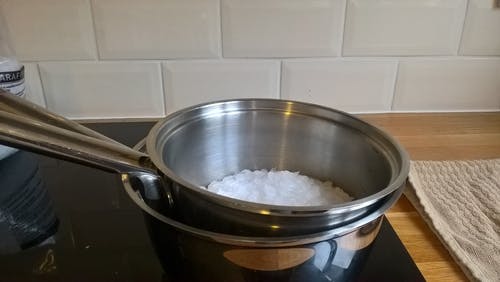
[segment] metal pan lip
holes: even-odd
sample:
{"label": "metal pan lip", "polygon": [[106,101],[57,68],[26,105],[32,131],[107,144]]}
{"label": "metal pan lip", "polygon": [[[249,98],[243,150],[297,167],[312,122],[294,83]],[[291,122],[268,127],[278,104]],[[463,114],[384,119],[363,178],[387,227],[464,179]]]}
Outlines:
{"label": "metal pan lip", "polygon": [[290,247],[316,243],[322,241],[334,239],[350,233],[381,218],[386,211],[399,199],[403,192],[405,186],[400,187],[388,200],[376,210],[366,216],[348,224],[328,230],[320,232],[302,235],[289,236],[263,237],[246,236],[234,235],[209,231],[191,226],[166,216],[158,212],[152,208],[139,196],[137,191],[131,186],[130,181],[131,174],[122,174],[122,181],[125,189],[131,198],[142,210],[146,215],[174,228],[179,232],[206,240],[228,245],[244,247],[270,248],[285,247]]}
{"label": "metal pan lip", "polygon": [[[288,100],[272,99],[252,99],[235,99],[215,101],[192,106],[173,113],[155,124],[146,138],[146,150],[153,163],[164,176],[187,188],[208,200],[221,205],[252,213],[261,213],[265,211],[266,215],[289,216],[324,216],[344,213],[370,206],[392,193],[405,183],[410,167],[409,155],[397,141],[384,131],[352,115],[342,111],[314,104]],[[305,114],[313,117],[333,120],[334,117],[345,118],[347,122],[356,124],[360,128],[353,128],[367,135],[371,133],[378,137],[372,140],[380,139],[391,145],[392,149],[400,158],[400,168],[394,174],[389,184],[378,192],[350,202],[332,205],[312,206],[287,206],[263,204],[236,199],[216,194],[208,191],[181,178],[166,165],[161,158],[162,152],[158,143],[165,125],[172,121],[194,113],[185,123],[204,118],[211,115],[234,113],[238,111],[256,111],[259,110],[272,110],[290,114]]]}

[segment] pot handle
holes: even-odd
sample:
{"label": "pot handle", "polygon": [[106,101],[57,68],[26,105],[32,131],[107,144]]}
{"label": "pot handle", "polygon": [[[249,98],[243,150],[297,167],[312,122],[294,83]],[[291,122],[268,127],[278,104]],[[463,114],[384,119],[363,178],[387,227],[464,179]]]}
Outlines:
{"label": "pot handle", "polygon": [[49,112],[44,108],[36,104],[0,89],[0,111],[7,112],[35,120],[65,129],[83,134],[92,137],[117,144],[121,146],[126,146],[106,136],[88,128],[74,121],[65,118],[55,113]]}
{"label": "pot handle", "polygon": [[[174,203],[170,193],[169,193],[163,189],[165,187],[161,177],[157,177],[144,173],[138,173],[122,174],[121,179],[124,189],[129,196],[135,203],[138,206],[146,213],[160,221],[164,222],[173,226],[177,226],[177,223],[164,215],[173,213]],[[144,197],[140,192],[139,188],[132,184],[132,177],[141,182],[144,190]],[[161,213],[151,207],[146,201],[151,202],[159,202],[157,209],[163,211]],[[165,205],[164,197],[168,198],[168,205]],[[162,195],[163,192],[167,192],[166,195]]]}
{"label": "pot handle", "polygon": [[[0,143],[4,143],[11,146],[48,155],[98,168],[109,171],[124,173],[140,171],[156,174],[156,170],[149,159],[148,155],[134,150],[124,145],[118,145],[113,142],[108,142],[39,121],[0,110]],[[4,101],[4,96],[0,96],[0,101]]]}
{"label": "pot handle", "polygon": [[[174,207],[174,203],[172,189],[172,181],[167,178],[155,177],[139,172],[140,173],[133,173],[128,175],[122,175],[122,182],[127,192],[136,202],[144,200],[143,197],[131,192],[139,190],[131,183],[131,179],[135,179],[141,183],[143,190],[144,196],[148,201],[162,200],[163,203],[166,199],[171,210],[162,210],[163,214],[172,214],[172,207]],[[146,138],[143,138],[132,148],[140,152],[144,152],[145,148]],[[163,207],[157,207],[161,209]]]}

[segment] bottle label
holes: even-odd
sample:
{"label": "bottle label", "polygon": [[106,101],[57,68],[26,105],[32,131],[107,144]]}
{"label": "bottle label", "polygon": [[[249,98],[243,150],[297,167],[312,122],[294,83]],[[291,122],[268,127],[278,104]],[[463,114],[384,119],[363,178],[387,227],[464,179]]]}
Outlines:
{"label": "bottle label", "polygon": [[23,65],[20,69],[16,71],[12,71],[0,72],[0,88],[6,89],[8,91],[18,96],[24,96],[24,92],[25,88],[24,83],[24,67]]}
{"label": "bottle label", "polygon": [[7,83],[19,81],[24,80],[24,66],[22,66],[20,70],[16,71],[14,71],[0,72],[0,83]]}

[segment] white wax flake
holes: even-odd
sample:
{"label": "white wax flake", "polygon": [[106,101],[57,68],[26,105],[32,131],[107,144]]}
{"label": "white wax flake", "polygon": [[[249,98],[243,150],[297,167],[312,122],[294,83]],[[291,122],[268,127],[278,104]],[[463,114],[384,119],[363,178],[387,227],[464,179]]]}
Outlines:
{"label": "white wax flake", "polygon": [[212,192],[229,197],[247,201],[265,204],[291,206],[313,206],[337,204],[354,200],[348,194],[338,187],[334,187],[330,181],[322,182],[318,180],[301,175],[297,172],[269,170],[262,169],[253,171],[244,170],[236,174],[227,176],[220,180],[213,181],[208,185],[207,189]]}

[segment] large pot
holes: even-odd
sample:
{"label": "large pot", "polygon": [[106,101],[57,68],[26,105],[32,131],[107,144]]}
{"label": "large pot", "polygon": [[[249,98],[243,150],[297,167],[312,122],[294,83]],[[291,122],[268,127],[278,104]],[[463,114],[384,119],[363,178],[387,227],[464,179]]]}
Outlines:
{"label": "large pot", "polygon": [[404,187],[399,188],[378,208],[360,219],[345,225],[324,232],[288,237],[270,237],[238,236],[213,232],[193,227],[176,218],[173,210],[165,205],[161,188],[151,183],[147,184],[125,173],[122,177],[125,189],[132,199],[143,211],[149,234],[158,257],[168,277],[167,281],[326,281],[353,281],[360,272],[371,249],[372,244],[376,237],[383,219],[382,214],[398,200]]}
{"label": "large pot", "polygon": [[[327,230],[353,222],[376,210],[404,185],[409,169],[409,160],[404,150],[388,135],[367,123],[348,114],[320,106],[283,100],[251,99],[223,101],[194,106],[174,113],[157,123],[147,137],[146,147],[147,155],[110,140],[88,129],[4,92],[0,93],[0,141],[10,145],[55,155],[64,158],[124,174],[133,175],[148,185],[152,182],[163,187],[162,192],[175,215],[189,225],[212,231],[242,235],[281,236],[308,234]],[[261,168],[296,171],[321,180],[332,180],[356,200],[342,204],[294,207],[270,205],[248,202],[214,194],[201,187],[216,179],[246,169],[263,169]]]}

